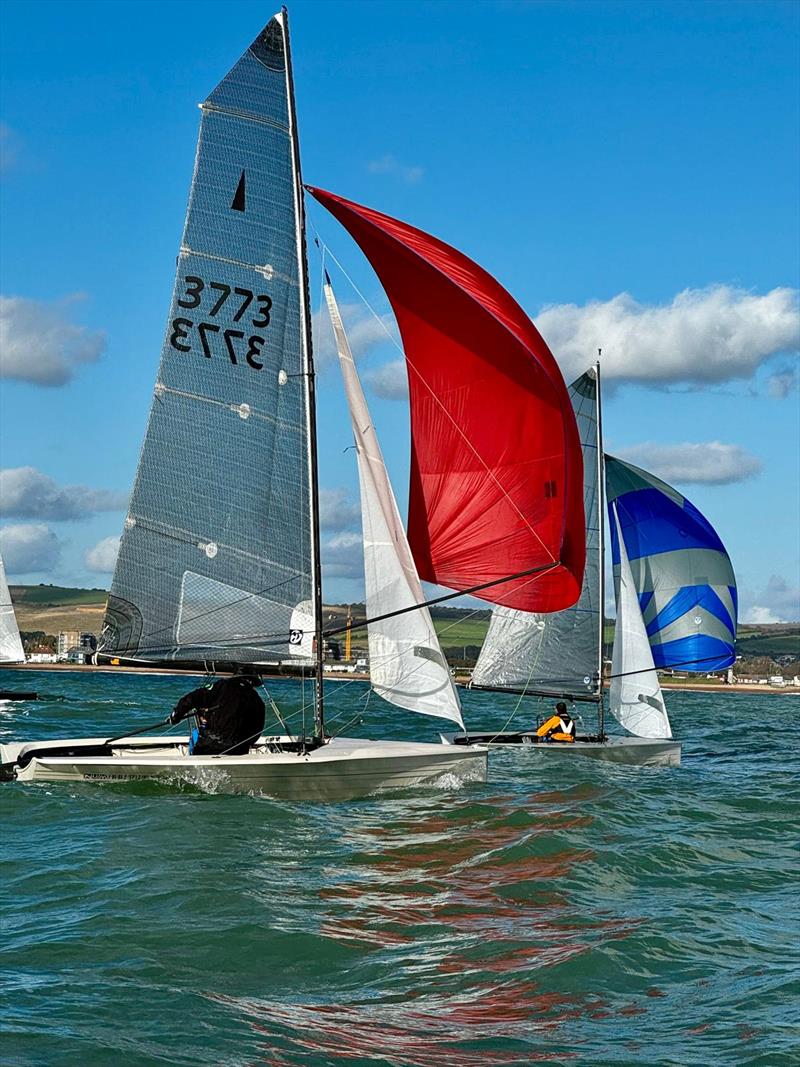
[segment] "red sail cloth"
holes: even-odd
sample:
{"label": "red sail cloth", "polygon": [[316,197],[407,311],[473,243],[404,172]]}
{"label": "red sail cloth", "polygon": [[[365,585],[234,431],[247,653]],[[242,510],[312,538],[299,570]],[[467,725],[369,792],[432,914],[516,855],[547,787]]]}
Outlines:
{"label": "red sail cloth", "polygon": [[308,186],[309,192],[340,221],[361,247],[382,282],[396,316],[404,346],[409,381],[412,435],[408,536],[420,578],[460,591],[549,564],[549,570],[498,584],[474,594],[494,603],[530,612],[560,611],[578,601],[585,559],[582,454],[575,418],[562,374],[543,339],[526,314],[494,278],[457,250],[416,228],[325,191]]}

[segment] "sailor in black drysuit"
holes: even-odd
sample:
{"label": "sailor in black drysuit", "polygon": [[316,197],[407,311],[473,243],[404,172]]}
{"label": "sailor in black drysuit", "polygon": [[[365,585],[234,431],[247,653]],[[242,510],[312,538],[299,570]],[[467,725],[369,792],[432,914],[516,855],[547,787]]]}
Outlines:
{"label": "sailor in black drysuit", "polygon": [[189,750],[192,755],[211,755],[215,754],[240,755],[246,754],[263,730],[265,719],[265,705],[256,690],[261,684],[261,678],[249,668],[234,675],[188,693],[179,700],[170,716],[170,723],[177,724],[192,715],[196,715],[196,727],[192,730]]}

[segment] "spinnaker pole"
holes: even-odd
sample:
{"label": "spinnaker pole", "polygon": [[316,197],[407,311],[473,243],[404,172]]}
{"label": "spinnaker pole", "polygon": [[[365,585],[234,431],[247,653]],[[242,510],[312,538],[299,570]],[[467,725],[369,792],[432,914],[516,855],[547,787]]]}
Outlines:
{"label": "spinnaker pole", "polygon": [[315,706],[314,735],[320,739],[324,739],[324,706],[323,671],[324,647],[322,630],[323,614],[319,510],[318,458],[314,367],[309,293],[304,194],[301,171],[287,8],[281,7],[286,63],[287,93],[293,166],[293,180],[297,229],[297,239],[302,331],[304,354],[308,428],[310,501],[312,540],[312,574],[315,629]]}
{"label": "spinnaker pole", "polygon": [[598,639],[598,731],[600,739],[604,739],[604,696],[603,677],[604,655],[604,608],[605,586],[605,472],[603,444],[600,357],[603,349],[598,348],[598,359],[595,364],[596,384],[597,459],[597,487],[598,499],[597,503],[599,550],[599,573],[598,577],[599,597],[598,612],[599,616]]}

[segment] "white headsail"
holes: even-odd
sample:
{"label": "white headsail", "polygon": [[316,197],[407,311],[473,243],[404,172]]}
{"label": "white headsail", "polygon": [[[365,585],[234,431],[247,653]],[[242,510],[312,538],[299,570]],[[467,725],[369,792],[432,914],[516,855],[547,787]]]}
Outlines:
{"label": "white headsail", "polygon": [[0,662],[11,663],[26,661],[13,606],[11,600],[2,557],[0,557]]}
{"label": "white headsail", "polygon": [[620,723],[631,733],[640,737],[659,738],[671,738],[672,734],[654,662],[624,541],[621,535],[616,505],[612,504],[611,509],[619,543],[620,561],[617,595],[617,612],[613,650],[609,702],[611,711]]}
{"label": "white headsail", "polygon": [[332,288],[329,283],[325,285],[325,294],[333,328],[353,427],[357,456],[361,494],[367,618],[377,617],[411,608],[417,609],[368,624],[371,684],[374,690],[387,701],[410,710],[451,720],[463,726],[460,704],[427,607],[420,607],[425,599],[404,529]]}

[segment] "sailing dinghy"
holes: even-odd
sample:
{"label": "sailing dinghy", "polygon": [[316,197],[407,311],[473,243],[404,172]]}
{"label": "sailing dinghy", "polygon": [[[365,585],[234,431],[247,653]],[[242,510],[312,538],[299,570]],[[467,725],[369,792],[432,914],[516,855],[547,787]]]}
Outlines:
{"label": "sailing dinghy", "polygon": [[[545,616],[496,607],[473,676],[471,687],[597,707],[597,731],[578,734],[575,743],[543,743],[532,730],[447,734],[450,742],[534,746],[536,751],[548,755],[587,756],[613,762],[646,765],[679,765],[682,744],[673,738],[656,667],[698,672],[722,669],[735,661],[736,583],[728,553],[707,519],[681,494],[649,473],[603,453],[599,363],[569,386],[584,453],[584,500],[587,528],[587,557],[580,599],[572,608]],[[609,709],[628,734],[608,735],[605,731],[603,676],[604,531],[603,484],[607,493],[617,609],[609,688]]]}
{"label": "sailing dinghy", "polygon": [[[281,11],[204,103],[190,200],[155,394],[108,603],[101,654],[143,662],[312,662],[315,676],[314,733],[256,738],[247,756],[191,756],[184,737],[89,738],[3,746],[3,775],[21,780],[184,780],[296,799],[337,799],[446,779],[484,780],[488,753],[484,746],[373,741],[328,736],[324,720],[322,610],[315,404],[304,217],[286,12]],[[382,279],[403,335],[412,391],[412,466],[409,535],[407,541],[330,286],[326,288],[353,425],[361,486],[373,689],[390,703],[463,726],[459,702],[427,610],[419,577],[480,596],[527,610],[552,611],[572,605],[579,593],[585,556],[580,443],[565,386],[550,352],[526,315],[494,279],[465,256],[422,231],[318,189],[310,191],[354,233]]]}
{"label": "sailing dinghy", "polygon": [[[331,800],[445,780],[486,780],[486,748],[332,737],[325,731],[322,674],[323,645],[314,371],[311,341],[303,203],[286,9],[273,19],[203,104],[196,162],[172,300],[152,407],[110,594],[100,651],[103,656],[159,664],[184,660],[257,663],[290,661],[313,664],[316,679],[313,735],[256,737],[247,756],[191,756],[187,737],[128,736],[108,741],[96,737],[3,745],[3,776],[21,781],[190,781],[225,790],[255,792],[300,800]],[[460,710],[426,611],[407,629],[429,670],[413,673],[402,695],[394,683],[382,683],[381,694],[406,708],[461,724]],[[421,691],[435,666],[440,697]],[[406,585],[419,601],[418,579],[406,565]]]}

